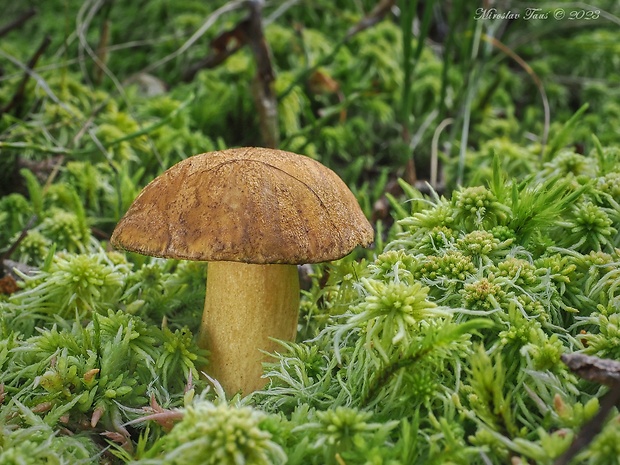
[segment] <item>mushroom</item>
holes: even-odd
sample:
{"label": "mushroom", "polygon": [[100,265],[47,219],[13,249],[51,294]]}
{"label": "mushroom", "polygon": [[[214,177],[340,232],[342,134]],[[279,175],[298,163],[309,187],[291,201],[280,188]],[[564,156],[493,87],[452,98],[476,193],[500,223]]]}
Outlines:
{"label": "mushroom", "polygon": [[374,232],[350,190],[334,172],[309,157],[268,148],[239,148],[200,154],[181,161],[156,178],[143,189],[114,230],[110,241],[115,247],[156,257],[208,261],[206,299],[197,343],[210,352],[208,373],[218,380],[228,394],[241,392],[245,395],[263,387],[262,365],[267,353],[278,349],[274,339],[293,340],[296,335],[300,293],[297,264],[331,261],[347,255],[358,245],[368,246],[373,240]]}

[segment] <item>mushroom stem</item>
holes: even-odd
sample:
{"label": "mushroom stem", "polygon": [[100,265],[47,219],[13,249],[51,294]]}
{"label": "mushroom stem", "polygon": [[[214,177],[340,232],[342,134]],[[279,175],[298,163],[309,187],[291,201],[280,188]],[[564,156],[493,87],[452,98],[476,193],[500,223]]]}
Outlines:
{"label": "mushroom stem", "polygon": [[205,304],[199,335],[199,346],[210,351],[207,372],[218,380],[228,395],[232,395],[240,391],[245,395],[263,387],[266,382],[261,376],[263,372],[262,363],[267,358],[261,351],[273,352],[279,345],[271,339],[294,340],[297,328],[299,301],[299,280],[296,266],[283,264],[250,264],[235,262],[209,262],[208,267],[207,286]]}

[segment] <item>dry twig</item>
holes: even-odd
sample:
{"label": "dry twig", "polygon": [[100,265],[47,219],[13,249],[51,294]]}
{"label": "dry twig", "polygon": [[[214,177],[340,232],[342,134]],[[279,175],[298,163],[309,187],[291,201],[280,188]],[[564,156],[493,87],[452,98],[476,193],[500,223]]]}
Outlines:
{"label": "dry twig", "polygon": [[0,27],[0,37],[7,35],[11,31],[21,26],[31,18],[37,14],[37,9],[33,7],[23,13],[17,18],[4,26]]}
{"label": "dry twig", "polygon": [[31,75],[27,70],[33,70],[40,58],[51,43],[51,37],[47,34],[37,49],[26,65],[26,70],[20,83],[12,99],[5,107],[0,110],[0,114],[8,112],[20,106],[23,101],[24,92],[28,81]]}
{"label": "dry twig", "polygon": [[567,451],[557,459],[554,465],[566,465],[602,431],[606,418],[612,408],[620,403],[620,362],[581,354],[562,354],[561,359],[574,373],[584,379],[609,386],[610,390],[601,398],[599,410],[597,414],[581,428]]}

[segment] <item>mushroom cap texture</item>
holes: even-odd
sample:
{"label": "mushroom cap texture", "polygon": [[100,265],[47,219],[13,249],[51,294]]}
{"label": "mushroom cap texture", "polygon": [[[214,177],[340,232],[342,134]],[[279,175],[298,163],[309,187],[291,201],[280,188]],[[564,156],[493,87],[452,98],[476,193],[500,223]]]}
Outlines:
{"label": "mushroom cap texture", "polygon": [[279,150],[263,148],[237,148],[196,155],[179,162],[148,184],[138,196],[114,230],[111,242],[116,247],[150,256],[205,261],[234,261],[259,264],[274,263],[290,264],[323,262],[342,258],[358,245],[368,246],[374,239],[374,230],[361,210],[354,196],[342,180],[331,170],[309,157]]}

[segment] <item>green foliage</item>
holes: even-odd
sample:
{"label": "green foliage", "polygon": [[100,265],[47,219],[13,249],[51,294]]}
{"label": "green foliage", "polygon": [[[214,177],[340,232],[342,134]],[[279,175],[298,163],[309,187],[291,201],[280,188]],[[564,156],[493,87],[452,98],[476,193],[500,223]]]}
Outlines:
{"label": "green foliage", "polygon": [[[562,354],[576,351],[611,359],[620,359],[620,151],[616,145],[620,116],[619,93],[616,76],[619,37],[608,21],[618,15],[611,0],[598,6],[607,13],[596,22],[514,21],[505,29],[496,21],[475,21],[465,2],[399,2],[382,17],[371,17],[378,1],[267,2],[263,11],[265,35],[273,55],[281,148],[304,153],[335,169],[355,193],[366,215],[377,220],[375,248],[329,264],[308,267],[297,341],[284,341],[266,366],[267,388],[244,399],[225,400],[215,381],[212,390],[200,374],[209,356],[194,343],[205,294],[205,265],[110,252],[106,243],[112,229],[144,185],[168,167],[191,155],[227,147],[262,145],[252,87],[257,67],[247,47],[181,83],[186,68],[216,51],[209,43],[224,31],[231,31],[248,12],[225,0],[124,2],[49,0],[40,4],[38,17],[3,36],[0,105],[0,253],[17,262],[18,292],[0,298],[0,463],[272,464],[424,464],[553,463],[599,409],[605,389],[577,378],[561,361]],[[617,463],[620,433],[615,409],[599,434],[573,461],[596,464]],[[432,187],[426,196],[398,178],[427,179],[431,156],[441,158],[445,184]],[[24,68],[45,33],[53,42],[38,59],[20,94]],[[18,16],[22,3],[14,1],[3,10],[3,19]],[[562,2],[566,12],[577,11],[569,1]],[[144,80],[158,83],[153,93]],[[370,26],[349,36],[359,24]]]}
{"label": "green foliage", "polygon": [[[49,427],[63,426],[70,429],[79,429],[82,423],[87,422],[94,428],[101,423],[100,427],[129,436],[121,421],[127,409],[137,409],[147,405],[149,395],[171,405],[182,401],[187,384],[199,379],[196,366],[204,365],[204,353],[197,349],[187,332],[162,330],[126,313],[109,311],[106,315],[95,316],[86,327],[77,324],[61,329],[55,325],[28,338],[22,338],[19,333],[10,331],[7,335],[12,351],[4,354],[4,369],[0,379],[0,385],[4,386],[7,406],[22,405],[41,417]],[[16,418],[11,423],[19,424]]]}
{"label": "green foliage", "polygon": [[[98,452],[94,444],[86,435],[57,435],[55,429],[41,419],[25,406],[18,402],[14,402],[15,409],[6,409],[0,412],[0,460],[2,464],[13,465],[64,464],[73,463],[89,463],[97,456]],[[28,425],[21,428],[14,428],[16,414]]]}
{"label": "green foliage", "polygon": [[[215,404],[208,401],[200,401],[184,408],[183,419],[178,423],[148,451],[142,459],[129,462],[136,464],[190,464],[197,463],[231,465],[243,464],[255,465],[286,464],[286,456],[283,450],[274,439],[266,424],[268,415],[249,407],[233,407],[225,403]],[[158,456],[162,458],[151,459]]]}
{"label": "green foliage", "polygon": [[[315,412],[311,417],[311,421],[305,422],[292,430],[293,437],[303,437],[307,444],[307,451],[302,463],[311,463],[338,464],[338,459],[348,461],[359,462],[364,455],[375,463],[385,453],[386,442],[390,432],[398,425],[398,421],[384,422],[370,422],[373,413],[352,408],[337,407],[329,410]],[[307,412],[299,411],[293,415],[300,415]]]}
{"label": "green foliage", "polygon": [[15,304],[27,311],[37,314],[55,314],[65,317],[76,316],[80,318],[91,312],[103,311],[114,306],[118,301],[123,284],[124,278],[123,272],[127,272],[128,264],[114,264],[107,255],[101,251],[96,254],[56,254],[49,270],[40,272],[33,276],[24,276],[24,292],[19,293],[14,300]]}
{"label": "green foliage", "polygon": [[14,193],[0,199],[0,229],[0,238],[2,244],[8,244],[13,235],[22,230],[26,225],[34,212],[32,205],[22,194]]}

